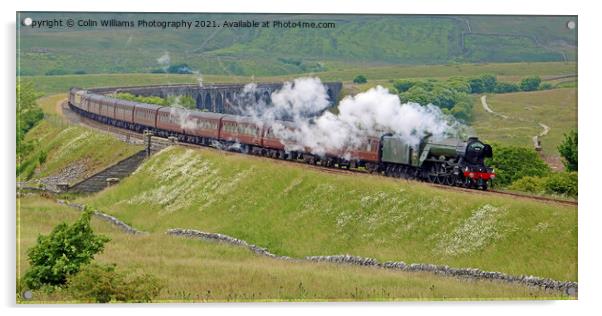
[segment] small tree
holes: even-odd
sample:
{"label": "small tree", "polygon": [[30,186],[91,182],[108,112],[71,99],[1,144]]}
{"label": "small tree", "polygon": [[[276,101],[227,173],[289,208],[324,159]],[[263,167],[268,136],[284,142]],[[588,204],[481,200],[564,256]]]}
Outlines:
{"label": "small tree", "polygon": [[539,76],[530,76],[532,77],[527,77],[523,79],[520,83],[520,87],[522,91],[533,91],[538,90],[541,82],[541,80]]}
{"label": "small tree", "polygon": [[562,143],[558,146],[558,150],[561,155],[564,159],[563,162],[567,171],[578,171],[578,134],[577,130],[571,130],[569,133],[564,135],[564,139]]}
{"label": "small tree", "polygon": [[365,83],[367,82],[367,78],[363,75],[359,75],[355,77],[353,81],[354,83],[359,84]]}
{"label": "small tree", "polygon": [[525,147],[509,146],[497,144],[492,144],[493,148],[493,158],[489,158],[487,164],[495,168],[496,176],[495,182],[499,185],[506,186],[519,179],[526,176],[547,176],[550,172],[550,168],[539,156],[534,149]]}
{"label": "small tree", "polygon": [[480,78],[473,78],[468,81],[471,91],[471,93],[476,94],[484,92],[484,83],[482,79]]}
{"label": "small tree", "polygon": [[494,92],[495,86],[496,88],[497,79],[495,75],[489,74],[483,74],[479,77],[483,83],[483,91],[486,92]]}
{"label": "small tree", "polygon": [[64,222],[56,226],[50,234],[46,236],[40,235],[35,246],[28,250],[28,259],[31,267],[24,276],[24,281],[27,286],[32,289],[37,289],[44,285],[65,285],[68,276],[77,273],[82,265],[88,264],[93,258],[96,253],[101,252],[104,248],[104,244],[109,241],[108,237],[94,234],[90,224],[92,212],[86,209],[79,219],[71,225]]}

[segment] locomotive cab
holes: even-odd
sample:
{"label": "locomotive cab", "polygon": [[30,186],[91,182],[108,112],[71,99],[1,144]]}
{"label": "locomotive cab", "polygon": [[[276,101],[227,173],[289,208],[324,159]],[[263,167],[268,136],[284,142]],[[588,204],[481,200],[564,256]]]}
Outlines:
{"label": "locomotive cab", "polygon": [[495,174],[493,169],[487,167],[484,163],[485,158],[491,158],[493,155],[491,146],[488,144],[484,144],[475,137],[472,137],[467,140],[466,151],[464,157],[465,164],[464,171],[464,176],[467,182],[467,184],[474,185],[483,189],[487,189],[487,182],[495,178]]}
{"label": "locomotive cab", "polygon": [[492,158],[492,149],[490,145],[484,144],[475,137],[468,138],[466,149],[465,156],[466,161],[470,164],[477,165],[484,165],[484,158]]}

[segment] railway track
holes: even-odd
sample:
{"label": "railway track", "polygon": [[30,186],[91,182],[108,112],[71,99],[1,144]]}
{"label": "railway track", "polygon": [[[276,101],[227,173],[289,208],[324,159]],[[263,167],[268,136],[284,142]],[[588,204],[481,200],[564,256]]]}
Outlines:
{"label": "railway track", "polygon": [[[144,143],[144,135],[126,129],[104,124],[94,120],[80,116],[71,110],[68,106],[66,99],[61,106],[65,118],[74,123],[84,125],[101,131],[119,135],[127,142],[140,144]],[[474,194],[491,195],[502,195],[509,196],[521,199],[541,201],[542,202],[567,205],[574,206],[579,205],[577,201],[571,200],[555,199],[555,198],[511,192],[495,190],[484,191],[465,188],[454,186],[450,186],[407,179],[397,179],[400,181],[417,181],[440,189],[467,192]],[[284,163],[294,163],[314,169],[333,174],[361,174],[369,176],[385,177],[388,179],[395,179],[378,174],[371,174],[365,170],[353,169],[341,169],[309,164],[299,161],[282,160],[272,158],[273,160]],[[191,148],[203,148],[224,151],[217,148],[179,142],[173,142],[168,139],[156,136],[152,136],[152,141],[156,149],[164,148],[171,145],[176,144],[180,146]],[[228,151],[229,154],[244,154],[235,152]]]}

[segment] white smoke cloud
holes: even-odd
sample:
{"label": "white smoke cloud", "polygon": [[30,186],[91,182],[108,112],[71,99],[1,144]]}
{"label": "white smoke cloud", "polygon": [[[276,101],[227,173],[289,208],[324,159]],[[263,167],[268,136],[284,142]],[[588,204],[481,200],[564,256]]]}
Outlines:
{"label": "white smoke cloud", "polygon": [[[412,145],[418,144],[425,135],[432,134],[435,139],[457,134],[461,126],[453,117],[446,115],[435,105],[422,106],[416,103],[401,104],[398,96],[389,92],[386,88],[378,86],[357,95],[345,97],[338,106],[339,114],[326,111],[330,105],[326,89],[319,78],[300,78],[290,82],[285,83],[281,89],[271,94],[272,104],[268,105],[260,100],[244,114],[255,118],[259,125],[268,124],[273,125],[274,134],[282,140],[288,150],[301,150],[308,148],[315,154],[322,155],[327,152],[341,152],[348,155],[349,150],[360,148],[366,144],[368,137],[379,137],[385,133],[391,133],[400,137]],[[254,95],[257,91],[257,85],[251,84],[244,87],[245,94]],[[280,121],[284,116],[291,124]],[[316,117],[311,115],[320,114]]]}
{"label": "white smoke cloud", "polygon": [[203,88],[203,77],[200,71],[193,71],[194,76],[195,76],[199,87]]}
{"label": "white smoke cloud", "polygon": [[169,67],[171,62],[169,52],[165,52],[164,54],[157,59],[158,64],[161,65],[163,70],[166,71]]}

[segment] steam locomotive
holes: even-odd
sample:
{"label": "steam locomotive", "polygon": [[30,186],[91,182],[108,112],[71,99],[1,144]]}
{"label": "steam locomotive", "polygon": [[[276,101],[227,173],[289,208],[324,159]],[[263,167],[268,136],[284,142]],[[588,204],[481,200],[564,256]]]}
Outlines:
{"label": "steam locomotive", "polygon": [[[364,145],[340,150],[330,150],[320,154],[312,153],[310,149],[297,146],[301,150],[289,150],[285,140],[279,139],[275,134],[273,125],[261,124],[248,117],[192,110],[141,103],[118,99],[77,88],[70,88],[69,105],[72,110],[81,115],[103,123],[139,132],[148,131],[161,137],[175,137],[182,142],[223,148],[251,154],[290,160],[301,160],[307,163],[329,167],[348,168],[361,168],[373,173],[383,174],[392,177],[423,180],[434,183],[486,190],[495,177],[495,172],[484,164],[485,158],[492,157],[492,148],[475,137],[470,137],[465,141],[455,138],[436,140],[430,135],[425,136],[419,143],[414,145],[393,134],[384,134],[379,137],[367,137]],[[291,122],[277,121],[279,125],[291,129],[295,128]]]}

